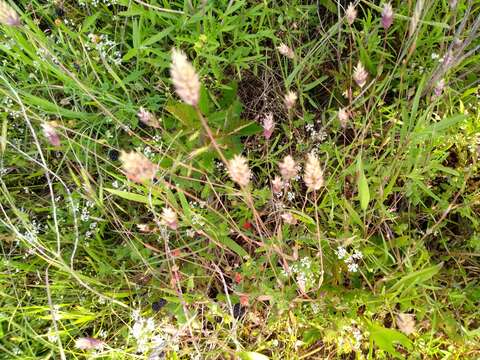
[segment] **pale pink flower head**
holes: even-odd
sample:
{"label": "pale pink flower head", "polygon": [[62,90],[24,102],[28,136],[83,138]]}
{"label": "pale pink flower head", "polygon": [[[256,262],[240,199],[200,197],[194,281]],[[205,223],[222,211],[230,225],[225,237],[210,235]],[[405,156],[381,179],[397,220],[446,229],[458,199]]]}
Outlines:
{"label": "pale pink flower head", "polygon": [[171,78],[176,91],[179,97],[186,103],[193,106],[197,106],[200,95],[200,83],[199,78],[193,66],[188,60],[186,55],[181,51],[174,48],[172,50],[172,61],[170,69]]}
{"label": "pale pink flower head", "polygon": [[365,85],[367,81],[368,77],[368,73],[361,62],[359,61],[357,65],[354,69],[353,79],[357,84],[359,87],[363,88]]}
{"label": "pale pink flower head", "polygon": [[297,101],[298,97],[296,93],[292,91],[290,91],[285,95],[284,100],[287,110],[291,110],[295,105],[296,101]]}
{"label": "pale pink flower head", "polygon": [[177,215],[174,210],[173,210],[169,207],[164,207],[162,213],[162,219],[166,226],[168,226],[170,229],[175,230],[178,228],[178,220]]}
{"label": "pale pink flower head", "polygon": [[122,167],[128,179],[135,182],[139,183],[143,183],[148,182],[153,180],[159,168],[155,165],[147,158],[144,155],[137,152],[132,152],[128,153],[124,151],[122,151],[119,159],[122,163]]}
{"label": "pale pink flower head", "polygon": [[292,225],[296,225],[297,224],[297,220],[290,212],[286,212],[281,215],[281,217],[285,223]]}
{"label": "pale pink flower head", "polygon": [[275,126],[275,122],[273,116],[274,115],[270,112],[266,114],[263,120],[263,127],[264,131],[263,132],[263,136],[268,140],[271,136],[273,133]]}
{"label": "pale pink flower head", "polygon": [[285,185],[283,181],[280,176],[277,175],[272,181],[272,191],[275,195],[276,194],[280,193],[283,189]]}
{"label": "pale pink flower head", "polygon": [[347,109],[345,108],[340,108],[338,111],[338,118],[341,125],[344,129],[347,126],[349,118],[349,113]]}
{"label": "pale pink flower head", "polygon": [[293,50],[287,45],[285,43],[281,43],[277,48],[277,49],[279,52],[281,54],[286,57],[290,59],[294,59],[295,55]]}
{"label": "pale pink flower head", "polygon": [[60,143],[60,138],[54,126],[49,123],[46,123],[46,122],[41,124],[43,131],[43,133],[45,137],[52,146],[60,146],[61,142]]}
{"label": "pale pink flower head", "polygon": [[84,350],[101,350],[106,345],[103,341],[96,339],[88,337],[83,337],[76,339],[75,346],[77,349]]}
{"label": "pale pink flower head", "polygon": [[320,165],[318,158],[314,154],[310,153],[308,156],[304,172],[304,181],[309,191],[319,190],[324,184],[323,171]]}
{"label": "pale pink flower head", "polygon": [[0,23],[9,26],[17,26],[21,25],[20,19],[18,14],[6,1],[2,0],[0,0]]}
{"label": "pale pink flower head", "polygon": [[382,16],[381,21],[382,25],[386,31],[393,23],[393,15],[394,15],[392,6],[390,2],[386,3],[385,2],[382,12]]}
{"label": "pale pink flower head", "polygon": [[148,111],[142,107],[141,106],[137,114],[137,115],[140,121],[146,125],[149,126],[156,128],[159,128],[160,126],[158,119],[156,118],[154,114]]}
{"label": "pale pink flower head", "polygon": [[353,3],[350,3],[345,12],[345,17],[349,25],[352,25],[356,19],[357,17],[357,11]]}
{"label": "pale pink flower head", "polygon": [[298,172],[297,164],[291,155],[287,155],[283,160],[283,161],[279,163],[280,174],[282,175],[283,179],[287,181],[297,176]]}
{"label": "pale pink flower head", "polygon": [[228,163],[228,171],[230,176],[232,180],[242,187],[246,187],[249,183],[252,175],[251,171],[248,166],[248,162],[246,158],[242,156],[237,154]]}
{"label": "pale pink flower head", "polygon": [[434,93],[435,97],[440,97],[443,92],[444,89],[446,84],[445,79],[442,78],[441,80],[437,82],[434,89]]}

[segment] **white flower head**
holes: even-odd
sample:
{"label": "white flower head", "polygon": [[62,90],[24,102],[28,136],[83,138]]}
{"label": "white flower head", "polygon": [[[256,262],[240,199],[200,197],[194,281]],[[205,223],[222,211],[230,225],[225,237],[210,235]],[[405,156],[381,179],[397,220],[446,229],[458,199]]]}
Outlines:
{"label": "white flower head", "polygon": [[295,55],[293,51],[289,46],[284,43],[281,43],[277,48],[277,49],[279,52],[281,54],[286,57],[290,59],[292,59],[296,56]]}
{"label": "white flower head", "polygon": [[252,175],[251,171],[248,166],[248,162],[246,158],[242,156],[237,154],[228,163],[228,171],[230,176],[232,180],[242,187],[246,187],[249,183]]}
{"label": "white flower head", "polygon": [[315,190],[319,190],[324,184],[323,171],[320,165],[318,158],[313,154],[309,154],[307,160],[305,167],[304,174],[304,181],[307,186],[308,190],[312,191]]}
{"label": "white flower head", "polygon": [[345,12],[345,17],[349,25],[352,25],[356,19],[357,17],[357,11],[353,3],[350,3]]}
{"label": "white flower head", "polygon": [[297,176],[298,170],[297,165],[295,161],[291,155],[286,155],[288,156],[284,157],[283,161],[279,163],[279,167],[281,175],[282,175],[283,179],[287,181]]}
{"label": "white flower head", "polygon": [[359,61],[357,65],[354,69],[353,79],[357,84],[359,87],[363,88],[365,85],[368,77],[368,73],[361,62]]}
{"label": "white flower head", "polygon": [[200,96],[200,84],[198,76],[193,66],[188,60],[186,55],[181,51],[174,48],[172,50],[172,61],[170,70],[171,78],[178,96],[186,103],[193,106],[197,106]]}

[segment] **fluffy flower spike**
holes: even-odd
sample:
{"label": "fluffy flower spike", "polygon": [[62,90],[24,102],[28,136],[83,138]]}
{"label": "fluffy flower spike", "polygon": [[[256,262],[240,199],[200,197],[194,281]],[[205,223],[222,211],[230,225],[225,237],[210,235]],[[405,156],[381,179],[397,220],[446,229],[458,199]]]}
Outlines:
{"label": "fluffy flower spike", "polygon": [[347,109],[345,108],[340,108],[338,112],[338,118],[341,125],[344,129],[347,126],[349,118],[349,113]]}
{"label": "fluffy flower spike", "polygon": [[75,340],[75,346],[77,349],[84,350],[93,350],[93,349],[97,350],[101,350],[105,345],[103,341],[92,338],[86,337],[82,337]]}
{"label": "fluffy flower spike", "polygon": [[21,25],[20,19],[18,14],[6,1],[2,0],[0,0],[0,23],[9,26],[17,26]]}
{"label": "fluffy flower spike", "polygon": [[280,172],[284,180],[288,181],[289,180],[297,176],[298,172],[297,165],[292,156],[288,155],[279,164],[279,166]]}
{"label": "fluffy flower spike", "polygon": [[368,75],[368,73],[365,69],[362,63],[359,61],[357,65],[354,69],[353,79],[357,84],[359,87],[363,88],[365,85],[367,81]]}
{"label": "fluffy flower spike", "polygon": [[128,179],[138,183],[142,183],[153,180],[156,174],[158,169],[156,165],[155,165],[142,154],[136,152],[132,152],[128,153],[123,150],[119,158],[122,163],[122,167]]}
{"label": "fluffy flower spike", "polygon": [[154,127],[155,128],[159,128],[160,124],[158,120],[155,116],[155,115],[141,107],[140,108],[137,114],[138,117],[141,122],[148,126]]}
{"label": "fluffy flower spike", "polygon": [[165,207],[162,212],[162,219],[164,222],[170,229],[175,230],[178,228],[178,220],[177,215],[171,208],[167,207]]}
{"label": "fluffy flower spike", "polygon": [[252,175],[251,171],[248,166],[248,163],[246,158],[242,156],[237,154],[228,163],[228,171],[230,176],[232,180],[242,187],[246,187],[249,183]]}
{"label": "fluffy flower spike", "polygon": [[381,21],[382,25],[386,31],[393,23],[393,15],[394,15],[392,6],[390,2],[389,3],[385,3],[385,4],[382,11],[382,16]]}
{"label": "fluffy flower spike", "polygon": [[357,11],[353,3],[350,3],[345,12],[345,17],[349,25],[352,25],[356,19],[357,15]]}
{"label": "fluffy flower spike", "polygon": [[60,138],[54,126],[49,123],[43,123],[41,124],[43,131],[43,133],[45,137],[52,146],[60,146]]}
{"label": "fluffy flower spike", "polygon": [[295,55],[293,50],[287,45],[285,43],[281,43],[280,46],[276,47],[280,54],[290,59],[294,59]]}
{"label": "fluffy flower spike", "polygon": [[281,178],[277,175],[276,175],[274,179],[272,181],[272,191],[275,195],[276,194],[280,193],[283,189],[285,185]]}
{"label": "fluffy flower spike", "polygon": [[313,154],[309,154],[305,167],[304,177],[304,181],[309,191],[319,190],[324,184],[323,172],[320,165],[318,158]]}
{"label": "fluffy flower spike", "polygon": [[273,133],[275,126],[275,122],[273,116],[274,115],[270,112],[266,114],[263,120],[263,130],[264,128],[263,134],[266,140],[267,139],[268,140],[271,136]]}
{"label": "fluffy flower spike", "polygon": [[199,78],[193,66],[188,60],[186,55],[181,51],[174,48],[172,51],[172,61],[170,70],[171,78],[178,96],[186,103],[193,106],[197,106],[200,96],[200,85]]}
{"label": "fluffy flower spike", "polygon": [[285,96],[284,100],[287,110],[290,110],[294,107],[298,97],[296,93],[292,91],[289,91]]}

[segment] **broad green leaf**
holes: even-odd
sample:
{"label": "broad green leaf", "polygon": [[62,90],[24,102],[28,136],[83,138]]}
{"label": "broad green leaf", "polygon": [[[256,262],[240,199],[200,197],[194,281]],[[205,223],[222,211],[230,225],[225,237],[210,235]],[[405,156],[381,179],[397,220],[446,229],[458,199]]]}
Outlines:
{"label": "broad green leaf", "polygon": [[337,14],[337,7],[333,1],[334,0],[320,0],[319,3],[332,13],[335,14]]}
{"label": "broad green leaf", "polygon": [[402,333],[394,329],[388,329],[376,324],[373,324],[369,326],[370,337],[379,348],[387,352],[391,355],[397,358],[404,358],[394,347],[395,343],[401,344],[408,349],[412,348],[412,343],[408,337]]}
{"label": "broad green leaf", "polygon": [[128,200],[141,203],[147,204],[160,205],[164,203],[160,201],[155,199],[149,199],[148,196],[137,194],[131,193],[126,191],[116,190],[118,189],[105,188],[106,191],[122,198]]}
{"label": "broad green leaf", "polygon": [[237,244],[234,240],[227,236],[218,236],[218,241],[222,243],[224,245],[229,249],[237,254],[241,257],[248,256],[248,254],[241,246]]}
{"label": "broad green leaf", "polygon": [[255,352],[242,352],[237,355],[243,360],[269,360],[269,357],[265,356],[265,355]]}
{"label": "broad green leaf", "polygon": [[370,199],[370,194],[369,189],[368,182],[363,170],[363,166],[362,161],[360,156],[359,155],[357,162],[358,184],[358,190],[360,202],[361,209],[364,211],[368,208],[368,206]]}
{"label": "broad green leaf", "polygon": [[399,281],[392,286],[391,290],[401,289],[405,284],[409,288],[415,285],[419,284],[424,283],[429,280],[439,272],[443,265],[443,262],[433,266],[410,273],[401,278]]}
{"label": "broad green leaf", "polygon": [[188,128],[195,129],[199,128],[201,124],[196,113],[194,108],[190,105],[178,102],[173,101],[168,103],[165,109],[184,125],[184,126]]}

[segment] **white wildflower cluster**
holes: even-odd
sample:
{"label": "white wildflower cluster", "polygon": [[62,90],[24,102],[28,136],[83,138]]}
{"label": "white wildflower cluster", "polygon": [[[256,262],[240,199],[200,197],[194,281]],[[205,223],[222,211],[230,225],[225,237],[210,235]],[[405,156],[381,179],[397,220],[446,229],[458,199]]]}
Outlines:
{"label": "white wildflower cluster", "polygon": [[118,0],[78,0],[78,5],[85,7],[88,5],[95,7],[97,7],[102,4],[107,6],[110,5],[116,5],[118,2]]}
{"label": "white wildflower cluster", "polygon": [[25,231],[22,235],[23,238],[29,245],[34,246],[38,243],[38,234],[42,231],[46,231],[47,229],[47,225],[43,225],[36,220],[37,219],[32,219],[29,226],[25,230]]}
{"label": "white wildflower cluster", "polygon": [[337,255],[338,260],[343,260],[346,265],[347,265],[348,271],[353,273],[358,272],[359,268],[359,262],[363,259],[363,255],[361,251],[357,250],[355,250],[351,253],[348,252],[345,247],[339,245],[335,251],[336,256]]}
{"label": "white wildflower cluster", "polygon": [[[1,104],[2,111],[12,118],[17,119],[21,117],[21,112],[15,109],[14,103],[12,99],[8,97],[4,97],[4,98]],[[21,129],[22,134],[24,130],[23,128],[22,128]]]}
{"label": "white wildflower cluster", "polygon": [[202,216],[202,215],[193,212],[191,216],[191,220],[193,225],[197,225],[197,226],[201,227],[205,226],[205,222]]}
{"label": "white wildflower cluster", "polygon": [[157,326],[153,318],[143,318],[138,310],[132,312],[132,316],[134,323],[130,331],[132,336],[135,338],[137,347],[137,353],[144,355],[148,355],[149,360],[159,359],[164,350],[167,345],[172,343],[171,336],[161,331],[161,327]]}
{"label": "white wildflower cluster", "polygon": [[352,351],[359,351],[361,347],[364,336],[360,328],[356,322],[352,320],[351,325],[346,325],[342,327],[339,335],[337,339],[337,345],[341,353],[347,353]]}
{"label": "white wildflower cluster", "polygon": [[293,201],[295,198],[295,193],[291,191],[288,191],[287,193],[287,197],[288,201]]}
{"label": "white wildflower cluster", "polygon": [[312,267],[312,262],[311,258],[307,257],[303,257],[301,260],[291,265],[287,272],[284,268],[282,271],[282,275],[286,277],[294,276],[297,284],[299,288],[302,292],[307,292],[308,289],[312,287],[315,282],[317,278],[314,270]]}
{"label": "white wildflower cluster", "polygon": [[320,129],[321,130],[316,130],[314,124],[310,124],[310,123],[305,125],[305,129],[309,134],[310,138],[314,141],[321,143],[325,141],[328,135],[327,134],[324,130]]}
{"label": "white wildflower cluster", "polygon": [[53,327],[49,327],[47,330],[47,338],[49,342],[53,343],[57,341],[58,341],[58,334]]}
{"label": "white wildflower cluster", "polygon": [[149,146],[145,146],[143,149],[143,153],[147,158],[152,159],[152,158],[154,154],[153,149]]}
{"label": "white wildflower cluster", "polygon": [[119,65],[122,60],[122,55],[120,51],[115,49],[118,45],[114,41],[110,40],[108,36],[104,34],[98,35],[91,33],[88,36],[89,41],[86,45],[87,50],[96,50],[98,54],[102,59],[113,62],[114,64]]}

